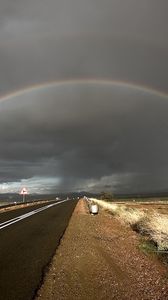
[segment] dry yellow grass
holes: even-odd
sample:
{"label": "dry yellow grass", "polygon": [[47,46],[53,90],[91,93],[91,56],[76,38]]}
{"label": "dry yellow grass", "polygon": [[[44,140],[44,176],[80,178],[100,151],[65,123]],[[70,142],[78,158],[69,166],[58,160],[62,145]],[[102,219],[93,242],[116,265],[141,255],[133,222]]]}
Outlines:
{"label": "dry yellow grass", "polygon": [[140,232],[142,232],[148,234],[151,239],[152,240],[157,244],[158,248],[158,250],[168,250],[168,215],[166,215],[160,214],[155,211],[151,212],[151,213],[135,208],[128,208],[127,206],[114,203],[109,203],[105,201],[92,198],[90,200],[95,202],[96,203],[101,207],[106,210],[110,212],[118,218],[123,222],[128,224],[134,228],[138,228]]}
{"label": "dry yellow grass", "polygon": [[166,215],[162,215],[155,212],[154,214],[149,217],[149,220],[147,224],[149,233],[152,238],[152,240],[156,242],[159,250],[168,250],[168,216]]}

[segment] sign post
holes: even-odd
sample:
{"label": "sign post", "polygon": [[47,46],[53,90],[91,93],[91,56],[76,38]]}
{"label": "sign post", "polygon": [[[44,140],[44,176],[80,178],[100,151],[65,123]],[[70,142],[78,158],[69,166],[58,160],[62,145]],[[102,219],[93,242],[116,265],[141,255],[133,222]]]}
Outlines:
{"label": "sign post", "polygon": [[23,188],[20,193],[22,196],[23,194],[23,202],[25,202],[26,196],[27,193],[28,195],[28,192],[26,188]]}

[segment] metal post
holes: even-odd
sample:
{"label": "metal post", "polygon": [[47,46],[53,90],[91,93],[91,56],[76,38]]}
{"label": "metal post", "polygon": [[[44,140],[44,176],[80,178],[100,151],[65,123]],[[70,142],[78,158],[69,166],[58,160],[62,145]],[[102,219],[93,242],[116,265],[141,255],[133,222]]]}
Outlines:
{"label": "metal post", "polygon": [[23,202],[25,202],[25,194],[23,192]]}

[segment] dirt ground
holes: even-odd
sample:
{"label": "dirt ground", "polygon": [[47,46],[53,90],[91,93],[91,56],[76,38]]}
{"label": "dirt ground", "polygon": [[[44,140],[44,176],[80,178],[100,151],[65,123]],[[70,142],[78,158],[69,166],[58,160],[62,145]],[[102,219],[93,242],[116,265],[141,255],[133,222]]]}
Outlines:
{"label": "dirt ground", "polygon": [[160,262],[153,254],[153,256],[144,254],[139,248],[140,236],[129,228],[122,225],[119,221],[109,214],[103,211],[98,214],[93,216],[89,214],[86,203],[81,199],[77,205],[71,219],[68,227],[57,250],[49,269],[44,279],[44,283],[37,293],[35,300],[73,300],[82,299],[84,300],[95,299],[143,300],[164,300],[168,299],[168,278],[167,267]]}

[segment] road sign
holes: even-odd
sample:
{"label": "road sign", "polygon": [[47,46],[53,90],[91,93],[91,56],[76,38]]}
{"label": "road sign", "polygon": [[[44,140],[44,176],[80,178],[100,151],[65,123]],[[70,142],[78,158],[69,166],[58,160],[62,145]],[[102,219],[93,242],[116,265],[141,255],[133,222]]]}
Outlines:
{"label": "road sign", "polygon": [[22,195],[28,194],[28,192],[26,188],[23,188],[20,193]]}
{"label": "road sign", "polygon": [[23,194],[23,202],[25,202],[26,194],[27,196],[28,192],[26,188],[23,188],[20,193],[22,196]]}

